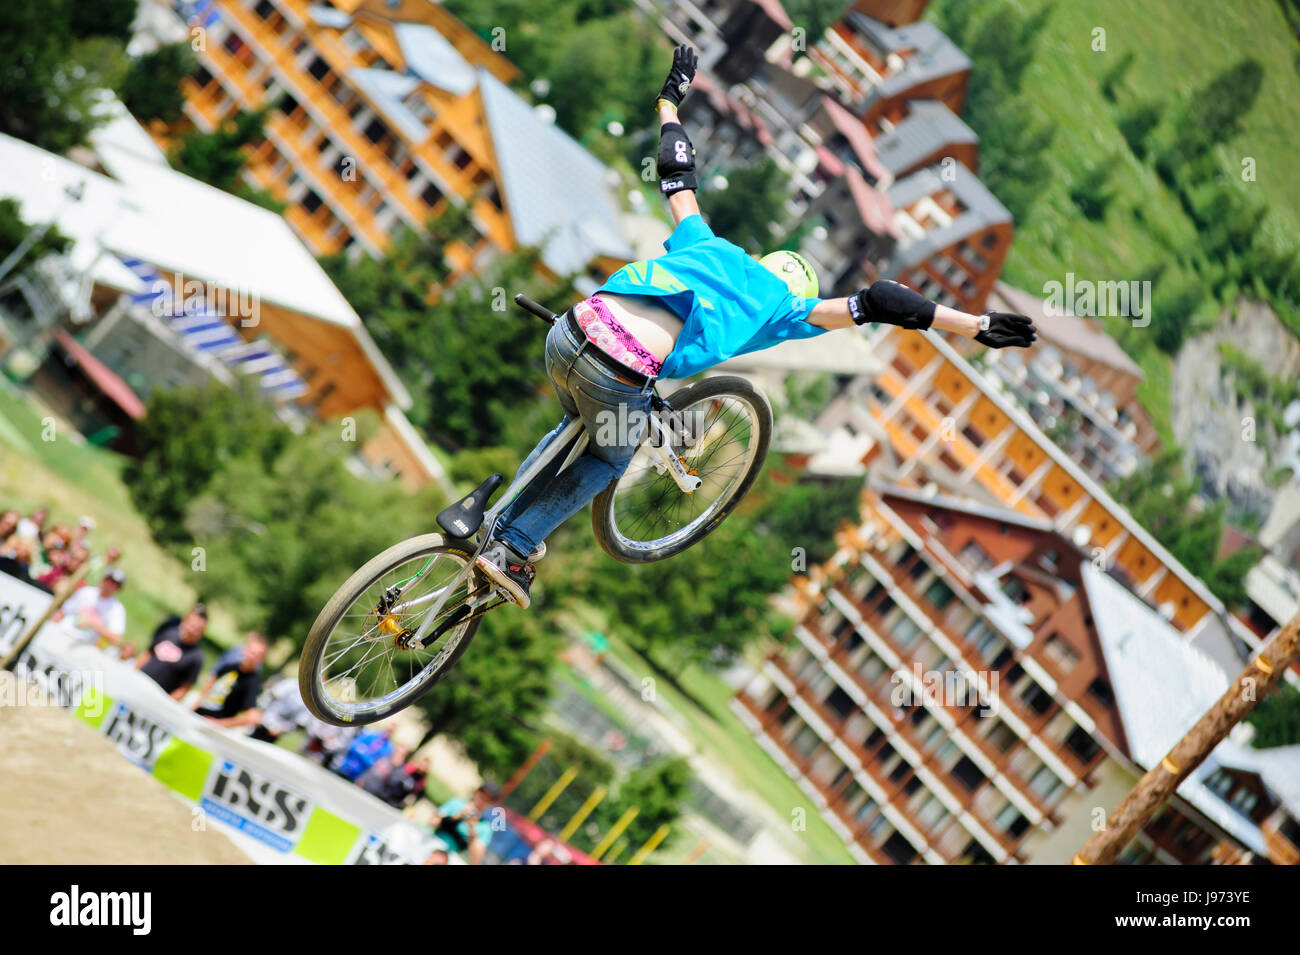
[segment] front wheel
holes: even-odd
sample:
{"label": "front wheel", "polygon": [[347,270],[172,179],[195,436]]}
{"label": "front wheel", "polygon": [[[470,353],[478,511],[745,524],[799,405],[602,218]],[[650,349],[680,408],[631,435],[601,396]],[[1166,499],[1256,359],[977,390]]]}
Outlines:
{"label": "front wheel", "polygon": [[764,395],[746,379],[732,376],[714,376],[682,388],[666,399],[673,410],[659,415],[670,436],[673,450],[689,472],[701,478],[702,484],[694,491],[685,493],[649,447],[649,434],[623,475],[599,494],[593,502],[593,528],[597,541],[609,556],[626,563],[648,563],[674,556],[712,532],[743,498],[759,473],[769,447],[772,429],[772,410]]}
{"label": "front wheel", "polygon": [[[426,534],[403,541],[377,555],[347,579],[318,615],[304,644],[299,667],[299,685],[304,702],[313,716],[333,725],[362,725],[377,722],[408,706],[446,676],[468,646],[481,621],[481,614],[466,615],[463,608],[472,588],[483,585],[477,572],[462,573],[473,555],[470,550],[438,534]],[[422,649],[408,649],[403,645],[447,587],[453,588],[430,632],[445,623],[438,638]],[[456,622],[457,611],[467,619]]]}

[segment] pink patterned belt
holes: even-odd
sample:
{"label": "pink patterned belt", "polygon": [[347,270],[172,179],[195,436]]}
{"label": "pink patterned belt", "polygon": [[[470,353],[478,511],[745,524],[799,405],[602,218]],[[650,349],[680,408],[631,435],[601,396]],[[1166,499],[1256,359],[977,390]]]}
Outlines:
{"label": "pink patterned belt", "polygon": [[574,305],[573,315],[587,337],[596,347],[628,368],[649,377],[657,377],[663,363],[647,349],[614,317],[606,303],[596,295]]}

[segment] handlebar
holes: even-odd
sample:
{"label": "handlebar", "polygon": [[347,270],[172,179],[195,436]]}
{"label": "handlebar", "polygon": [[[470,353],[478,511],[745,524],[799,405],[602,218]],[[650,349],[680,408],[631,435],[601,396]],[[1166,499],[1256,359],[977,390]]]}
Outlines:
{"label": "handlebar", "polygon": [[530,312],[551,326],[557,321],[558,316],[543,306],[524,295],[521,293],[514,295],[514,301],[516,305]]}

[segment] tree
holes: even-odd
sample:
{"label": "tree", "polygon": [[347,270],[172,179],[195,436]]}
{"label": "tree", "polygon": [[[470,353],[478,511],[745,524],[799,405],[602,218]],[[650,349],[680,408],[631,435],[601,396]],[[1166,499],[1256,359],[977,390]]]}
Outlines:
{"label": "tree", "polygon": [[119,95],[127,109],[137,118],[144,121],[158,119],[169,124],[182,119],[184,98],[180,88],[181,80],[195,71],[197,61],[188,43],[182,42],[163,46],[134,60],[122,84]]}
{"label": "tree", "polygon": [[73,37],[82,38],[99,36],[116,40],[124,43],[130,40],[132,25],[137,12],[138,0],[76,0],[71,21],[71,29]]}
{"label": "tree", "polygon": [[92,130],[106,119],[104,112],[94,109],[102,89],[117,89],[128,67],[122,41],[124,17],[127,28],[134,13],[134,0],[129,0],[131,15],[126,15],[127,0],[80,3],[69,0],[47,0],[41,3],[14,4],[6,10],[0,34],[0,131],[58,153],[83,144]]}
{"label": "tree", "polygon": [[245,147],[264,139],[264,123],[267,110],[264,108],[256,111],[240,111],[224,120],[220,126],[211,132],[193,131],[183,136],[174,146],[170,158],[174,167],[184,173],[228,192],[234,192],[239,184],[239,177],[245,165]]}
{"label": "tree", "polygon": [[719,187],[706,182],[700,196],[700,205],[713,231],[753,254],[762,254],[773,250],[778,243],[771,229],[772,222],[778,216],[789,190],[789,182],[772,158],[765,156],[733,169],[727,175],[727,185]]}
{"label": "tree", "polygon": [[207,490],[214,477],[237,455],[255,455],[268,465],[282,452],[290,434],[287,428],[275,421],[266,404],[253,394],[215,386],[155,391],[149,398],[146,417],[138,424],[140,457],[125,464],[124,478],[136,507],[142,512],[155,537],[165,544],[187,539],[183,521],[192,502]]}
{"label": "tree", "polygon": [[[680,818],[683,804],[690,794],[691,770],[685,759],[678,757],[634,770],[622,781],[613,797],[601,803],[591,817],[603,837],[628,810],[635,808],[638,813],[624,831],[623,837],[632,851],[645,844],[661,826],[670,826]],[[671,833],[661,846],[673,841]],[[631,855],[625,856],[620,852],[620,862]]]}
{"label": "tree", "polygon": [[1263,698],[1256,709],[1247,719],[1255,727],[1255,735],[1251,744],[1260,749],[1300,744],[1300,691],[1282,682],[1274,691]]}
{"label": "tree", "polygon": [[[4,261],[26,240],[33,230],[41,228],[41,224],[29,224],[22,219],[20,206],[16,199],[0,197],[0,262]],[[71,240],[55,227],[50,227],[11,268],[7,279],[47,255],[64,252]]]}

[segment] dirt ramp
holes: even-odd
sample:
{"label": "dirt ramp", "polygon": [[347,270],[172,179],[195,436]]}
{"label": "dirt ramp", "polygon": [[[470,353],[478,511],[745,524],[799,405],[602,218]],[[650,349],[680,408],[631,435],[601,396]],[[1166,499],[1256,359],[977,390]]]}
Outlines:
{"label": "dirt ramp", "polygon": [[108,739],[67,711],[50,705],[31,705],[34,693],[27,684],[15,685],[12,674],[0,672],[0,864],[250,864],[250,860],[213,824],[195,832],[191,808],[176,798],[166,787],[122,756]]}

